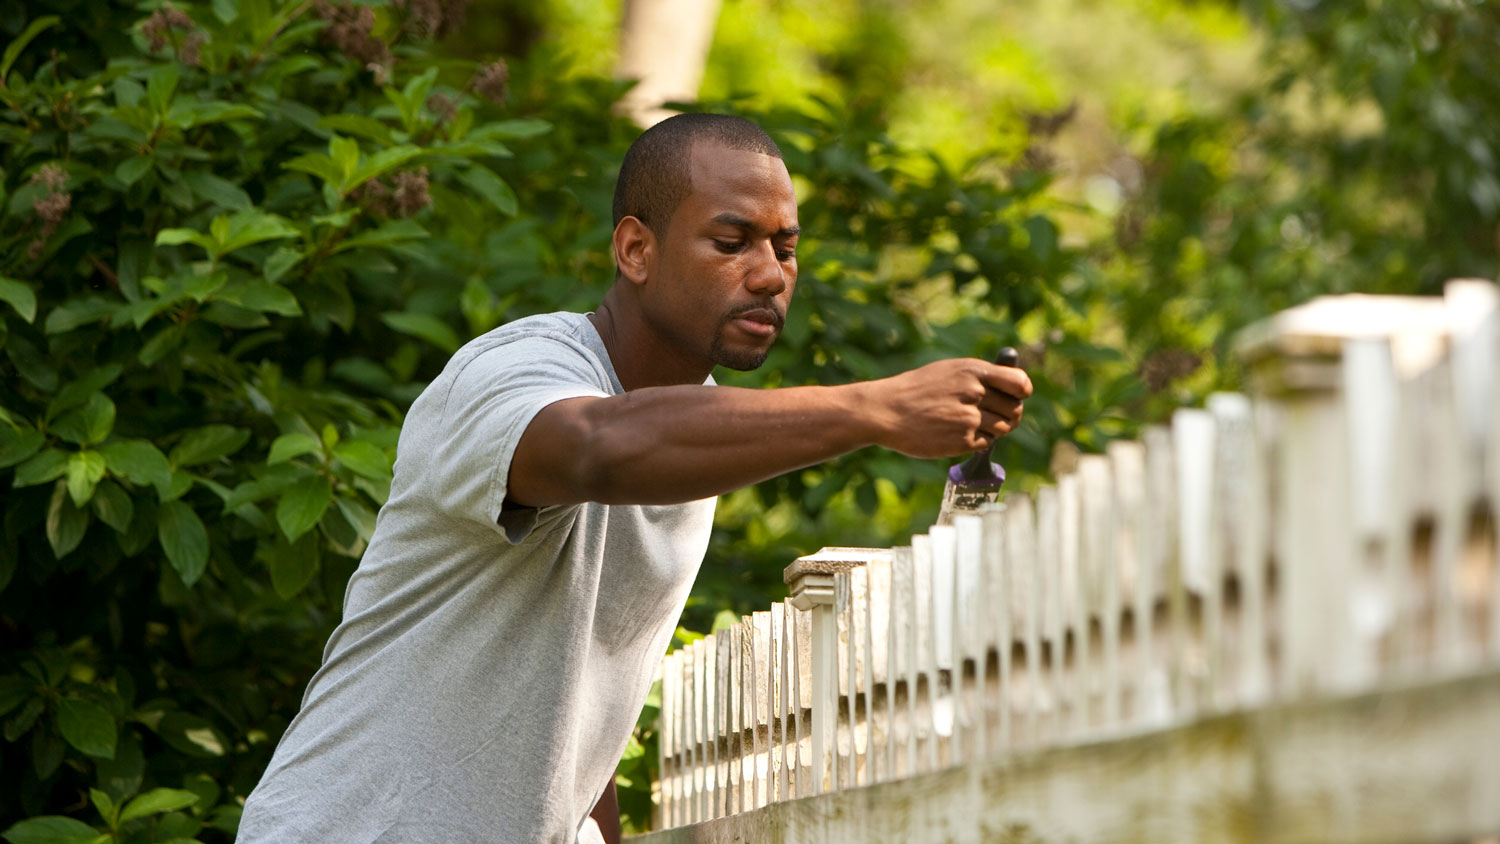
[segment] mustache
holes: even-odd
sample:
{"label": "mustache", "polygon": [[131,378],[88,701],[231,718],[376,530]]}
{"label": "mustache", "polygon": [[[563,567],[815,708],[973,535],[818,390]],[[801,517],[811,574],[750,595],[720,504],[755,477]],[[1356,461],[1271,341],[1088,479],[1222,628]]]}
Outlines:
{"label": "mustache", "polygon": [[762,321],[770,321],[779,331],[784,325],[786,315],[773,304],[756,304],[752,303],[735,307],[722,318],[725,323],[737,318],[752,314],[763,318]]}

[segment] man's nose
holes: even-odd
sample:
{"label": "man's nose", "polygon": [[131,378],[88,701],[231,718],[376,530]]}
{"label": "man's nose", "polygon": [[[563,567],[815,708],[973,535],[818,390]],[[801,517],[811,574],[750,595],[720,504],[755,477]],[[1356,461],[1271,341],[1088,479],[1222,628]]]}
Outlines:
{"label": "man's nose", "polygon": [[777,258],[775,245],[768,240],[757,245],[752,254],[753,265],[750,269],[746,281],[746,287],[752,292],[762,295],[774,296],[780,294],[787,287],[786,266]]}

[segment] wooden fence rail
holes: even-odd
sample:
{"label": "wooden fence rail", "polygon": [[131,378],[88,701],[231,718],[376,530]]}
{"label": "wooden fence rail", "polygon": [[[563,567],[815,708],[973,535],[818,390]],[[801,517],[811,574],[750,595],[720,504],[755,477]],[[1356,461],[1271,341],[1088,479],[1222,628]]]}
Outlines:
{"label": "wooden fence rail", "polygon": [[905,548],[831,548],[797,560],[785,571],[792,597],[668,656],[663,663],[658,829],[688,825],[797,798],[977,765],[1021,754],[1166,730],[1236,713],[1336,699],[1492,671],[1500,654],[1500,583],[1493,505],[1500,500],[1500,293],[1488,282],[1454,281],[1440,298],[1345,296],[1317,300],[1253,327],[1239,339],[1254,397],[1220,393],[1132,442],[1112,442],[1104,454],[1083,455],[1055,483],[932,527]]}

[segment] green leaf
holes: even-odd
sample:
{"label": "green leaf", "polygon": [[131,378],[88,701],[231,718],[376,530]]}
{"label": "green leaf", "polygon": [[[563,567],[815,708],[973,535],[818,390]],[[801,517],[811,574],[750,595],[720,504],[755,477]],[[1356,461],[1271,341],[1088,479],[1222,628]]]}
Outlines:
{"label": "green leaf", "polygon": [[4,715],[31,697],[36,689],[36,683],[30,678],[17,675],[0,677],[0,716]]}
{"label": "green leaf", "polygon": [[340,174],[337,184],[341,191],[346,191],[352,187],[350,180],[358,167],[360,156],[358,142],[354,139],[335,135],[330,138],[329,147],[329,156]]}
{"label": "green leaf", "polygon": [[278,523],[283,533],[289,541],[294,542],[318,523],[332,499],[332,491],[329,479],[320,475],[313,475],[303,479],[294,485],[286,492],[278,503],[276,514]]}
{"label": "green leaf", "polygon": [[217,757],[225,755],[227,743],[221,734],[206,719],[186,713],[173,711],[163,716],[157,727],[158,734],[172,747],[186,754],[198,757]]}
{"label": "green leaf", "polygon": [[159,331],[141,347],[138,358],[143,366],[150,367],[163,358],[180,344],[186,332],[186,326],[182,323],[173,322]]}
{"label": "green leaf", "polygon": [[94,828],[72,818],[61,816],[41,816],[22,821],[10,827],[4,834],[5,840],[11,844],[91,844],[108,840],[108,836],[99,834]]}
{"label": "green leaf", "polygon": [[176,500],[185,494],[192,486],[195,478],[191,473],[180,469],[172,472],[171,476],[167,484],[158,486],[157,490],[159,499],[164,502]]}
{"label": "green leaf", "polygon": [[277,541],[271,553],[269,564],[272,586],[277,595],[283,599],[289,599],[301,592],[317,573],[319,567],[321,551],[321,541],[317,533],[308,532],[294,542]]}
{"label": "green leaf", "polygon": [[106,466],[103,456],[95,451],[83,451],[70,455],[66,475],[66,485],[70,496],[74,504],[81,508],[93,497],[96,486],[105,474]]}
{"label": "green leaf", "polygon": [[119,533],[123,533],[128,530],[134,511],[133,501],[129,494],[113,482],[105,480],[97,485],[92,500],[92,509],[96,517]]}
{"label": "green leaf", "polygon": [[45,483],[60,478],[67,470],[67,453],[57,449],[48,449],[34,455],[18,465],[12,479],[12,488],[18,488]]}
{"label": "green leaf", "polygon": [[163,486],[170,482],[171,467],[166,457],[151,443],[141,440],[128,440],[106,444],[100,450],[104,457],[109,472],[116,476],[125,478],[136,484]]}
{"label": "green leaf", "polygon": [[67,332],[86,324],[97,322],[112,315],[119,304],[99,297],[90,297],[73,299],[54,309],[49,313],[44,325],[44,332],[50,335]]}
{"label": "green leaf", "polygon": [[356,169],[344,185],[346,192],[371,179],[375,178],[408,161],[422,154],[424,150],[414,146],[404,145],[383,150],[365,159],[364,164]]}
{"label": "green leaf", "polygon": [[300,433],[293,433],[280,436],[272,443],[267,461],[267,465],[273,465],[303,454],[319,451],[322,445],[313,437]]}
{"label": "green leaf", "polygon": [[212,251],[212,241],[200,233],[191,229],[181,228],[167,228],[159,231],[154,242],[157,246],[168,245],[178,245],[186,243],[191,243],[199,246],[208,251]]}
{"label": "green leaf", "polygon": [[35,454],[44,442],[46,437],[40,432],[32,430],[17,430],[7,427],[0,427],[0,468],[7,468],[23,461]]}
{"label": "green leaf", "polygon": [[147,99],[153,111],[159,114],[166,115],[179,79],[179,70],[177,64],[173,62],[157,65],[148,76],[147,87]]}
{"label": "green leaf", "polygon": [[145,765],[140,742],[133,730],[127,728],[121,734],[117,743],[115,757],[111,760],[100,760],[95,763],[96,781],[102,789],[112,796],[118,809],[118,803],[138,790],[144,774]]}
{"label": "green leaf", "polygon": [[214,14],[221,22],[227,24],[232,23],[239,17],[239,6],[237,0],[213,0],[212,4],[212,9]]}
{"label": "green leaf", "polygon": [[326,183],[338,188],[343,183],[343,176],[338,166],[328,155],[321,153],[309,153],[297,157],[284,164],[285,168],[308,173],[317,176]]}
{"label": "green leaf", "polygon": [[264,277],[267,282],[274,284],[303,258],[302,251],[284,246],[278,248],[266,261],[264,267]]}
{"label": "green leaf", "polygon": [[168,113],[168,123],[180,129],[185,129],[207,124],[248,118],[262,119],[265,114],[248,106],[219,101],[199,102],[177,102]]}
{"label": "green leaf", "polygon": [[58,728],[67,742],[82,753],[97,758],[110,759],[114,757],[118,733],[117,725],[112,715],[100,705],[86,700],[65,698],[58,702]]}
{"label": "green leaf", "polygon": [[34,292],[26,285],[19,281],[4,277],[0,277],[0,301],[10,304],[23,320],[29,323],[34,321],[36,310],[36,301]]}
{"label": "green leaf", "polygon": [[191,791],[166,788],[155,788],[130,800],[124,807],[121,813],[119,822],[123,824],[129,821],[154,814],[178,810],[192,805],[198,801],[198,796]]}
{"label": "green leaf", "polygon": [[332,252],[336,253],[363,247],[393,245],[428,238],[430,233],[414,220],[404,219],[389,222],[373,230],[365,232],[341,242]]}
{"label": "green leaf", "polygon": [[342,243],[332,252],[346,252],[351,249],[360,249],[367,246],[389,246],[429,237],[428,230],[414,220],[394,220],[378,228],[355,235]]}
{"label": "green leaf", "polygon": [[94,394],[115,381],[123,370],[119,364],[110,364],[89,371],[82,376],[66,384],[49,403],[45,418],[51,420],[67,409],[85,404],[92,399]]}
{"label": "green leaf", "polygon": [[251,435],[249,430],[222,424],[213,424],[188,431],[167,456],[172,467],[185,467],[209,462],[232,454],[244,445]]}
{"label": "green leaf", "polygon": [[340,511],[363,540],[368,541],[372,538],[376,522],[375,514],[358,502],[341,496],[336,502]]}
{"label": "green leaf", "polygon": [[325,116],[319,121],[319,125],[328,129],[359,136],[376,141],[385,147],[393,147],[397,145],[390,128],[378,120],[362,115],[344,113]]}
{"label": "green leaf", "polygon": [[297,236],[301,233],[287,220],[277,215],[264,213],[257,209],[252,208],[237,213],[229,219],[227,235],[219,239],[216,255],[223,255],[260,242]]}
{"label": "green leaf", "polygon": [[58,436],[70,442],[82,445],[92,445],[104,440],[113,429],[116,413],[115,405],[107,396],[99,392],[95,392],[83,407],[66,413],[53,424],[52,431]]}
{"label": "green leaf", "polygon": [[476,166],[465,171],[464,183],[472,190],[503,214],[513,217],[518,211],[518,200],[510,186],[487,168]]}
{"label": "green leaf", "polygon": [[426,314],[406,312],[391,312],[382,315],[381,320],[391,328],[399,332],[425,340],[450,354],[455,353],[461,344],[455,331],[448,325],[436,317]]}
{"label": "green leaf", "polygon": [[242,188],[227,180],[206,171],[193,171],[184,174],[183,179],[198,197],[225,209],[239,211],[246,210],[252,207],[252,202],[249,196]]}
{"label": "green leaf", "polygon": [[209,544],[206,529],[193,509],[182,501],[174,500],[163,504],[158,512],[158,538],[171,564],[186,585],[192,586],[205,570],[208,559]]}
{"label": "green leaf", "polygon": [[88,513],[75,506],[70,497],[67,482],[59,481],[55,486],[45,523],[46,536],[56,558],[61,559],[77,548],[87,529],[89,518]]}
{"label": "green leaf", "polygon": [[229,286],[220,291],[216,298],[252,311],[273,313],[284,316],[300,316],[303,312],[295,296],[287,288],[261,281],[250,281]]}
{"label": "green leaf", "polygon": [[352,471],[363,476],[377,480],[390,478],[392,474],[391,461],[382,449],[369,442],[358,440],[352,440],[342,443],[334,449],[334,456]]}
{"label": "green leaf", "polygon": [[60,18],[54,15],[49,15],[34,19],[28,27],[8,45],[0,59],[0,85],[3,83],[11,67],[24,49],[41,31],[58,23]]}
{"label": "green leaf", "polygon": [[235,510],[244,505],[260,501],[279,494],[300,479],[300,469],[290,465],[279,464],[277,468],[269,471],[264,476],[240,484],[233,489],[224,501],[226,512]]}
{"label": "green leaf", "polygon": [[125,75],[116,79],[112,85],[116,104],[120,106],[134,107],[138,105],[145,95],[145,89],[134,80]]}
{"label": "green leaf", "polygon": [[118,808],[110,796],[105,792],[98,789],[90,788],[89,793],[91,802],[109,827],[117,826],[116,812]]}
{"label": "green leaf", "polygon": [[51,392],[57,389],[58,372],[50,356],[38,349],[19,334],[10,334],[5,344],[6,354],[23,378],[44,391]]}
{"label": "green leaf", "polygon": [[150,170],[152,165],[152,159],[144,154],[123,160],[114,171],[114,176],[127,186],[134,184]]}
{"label": "green leaf", "polygon": [[551,132],[552,124],[542,119],[526,118],[500,121],[488,123],[471,133],[471,138],[477,139],[506,138],[527,138],[534,137]]}

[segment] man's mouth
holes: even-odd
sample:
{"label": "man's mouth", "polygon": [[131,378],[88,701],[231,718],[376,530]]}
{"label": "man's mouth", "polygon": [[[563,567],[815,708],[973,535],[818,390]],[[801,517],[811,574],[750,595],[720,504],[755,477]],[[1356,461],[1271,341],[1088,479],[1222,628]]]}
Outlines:
{"label": "man's mouth", "polygon": [[757,336],[771,336],[779,331],[784,322],[784,318],[776,309],[758,307],[732,311],[728,318],[745,332]]}

